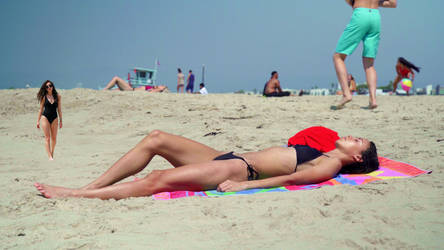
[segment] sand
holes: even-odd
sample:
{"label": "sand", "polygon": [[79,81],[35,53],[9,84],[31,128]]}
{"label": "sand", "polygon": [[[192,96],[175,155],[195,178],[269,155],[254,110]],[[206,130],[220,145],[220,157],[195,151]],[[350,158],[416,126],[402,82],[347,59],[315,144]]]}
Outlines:
{"label": "sand", "polygon": [[[39,106],[35,98],[38,89],[0,90],[0,169],[1,173],[0,246],[5,249],[196,249],[325,249],[329,248],[436,249],[444,246],[444,97],[430,96],[378,96],[379,109],[373,110],[362,109],[368,104],[368,97],[358,95],[344,110],[334,111],[328,108],[339,99],[334,96],[319,97],[309,96],[268,99],[257,96],[229,94],[189,95],[166,93],[103,91],[83,89],[61,90],[64,127],[59,133],[54,162],[48,161],[44,147],[43,132],[35,128]],[[369,138],[377,143],[379,155],[410,163],[423,169],[432,170],[432,174],[406,179],[380,181],[361,186],[340,186],[324,187],[316,190],[209,198],[195,197],[156,202],[150,197],[119,200],[78,199],[74,198],[48,199],[41,197],[33,185],[35,181],[78,188],[90,182],[152,130],[159,129],[191,138],[222,150],[241,152],[285,144],[288,138],[301,129],[315,125],[322,125],[338,131],[340,135],[354,135]],[[137,176],[142,177],[152,170],[170,168],[169,164],[161,158],[155,158],[151,164]]]}

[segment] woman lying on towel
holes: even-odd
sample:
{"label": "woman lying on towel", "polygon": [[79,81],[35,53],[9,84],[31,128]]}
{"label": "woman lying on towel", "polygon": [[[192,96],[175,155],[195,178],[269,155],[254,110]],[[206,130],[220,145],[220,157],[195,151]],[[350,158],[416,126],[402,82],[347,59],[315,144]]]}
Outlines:
{"label": "woman lying on towel", "polygon": [[[160,192],[183,190],[195,191],[210,190],[216,189],[223,192],[238,191],[246,189],[319,183],[331,179],[339,173],[368,173],[378,168],[379,164],[375,144],[366,139],[349,136],[341,138],[335,142],[335,149],[325,153],[304,145],[297,145],[289,147],[273,147],[254,152],[249,152],[241,154],[219,151],[195,141],[179,136],[156,130],[147,136],[103,174],[91,183],[81,188],[75,189],[36,183],[36,187],[45,198],[68,197],[78,197],[108,199],[120,199],[130,197],[148,196]],[[172,164],[175,168],[163,170],[154,170],[145,177],[137,180],[118,184],[114,184],[121,180],[142,171],[156,155],[163,157]]]}
{"label": "woman lying on towel", "polygon": [[112,79],[103,90],[109,90],[113,88],[116,85],[118,89],[122,91],[147,91],[152,93],[159,92],[163,92],[167,87],[163,85],[153,86],[148,86],[150,85],[144,86],[134,87],[129,83],[122,79],[122,78],[116,76],[112,78]]}

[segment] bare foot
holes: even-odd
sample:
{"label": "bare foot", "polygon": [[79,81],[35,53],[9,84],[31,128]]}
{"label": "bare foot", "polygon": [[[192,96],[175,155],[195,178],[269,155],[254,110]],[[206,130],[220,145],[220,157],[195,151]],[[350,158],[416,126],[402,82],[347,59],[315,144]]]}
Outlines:
{"label": "bare foot", "polygon": [[52,161],[54,160],[53,157],[49,157],[49,160]]}
{"label": "bare foot", "polygon": [[54,186],[47,185],[39,183],[35,183],[34,185],[37,189],[44,197],[49,198],[66,197],[70,197],[74,196],[74,190],[72,189]]}
{"label": "bare foot", "polygon": [[371,109],[375,109],[379,106],[376,104],[369,104],[368,108]]}
{"label": "bare foot", "polygon": [[343,97],[339,103],[335,106],[331,106],[331,109],[336,110],[343,109],[345,107],[345,103],[346,104],[352,100],[352,98],[350,97]]}

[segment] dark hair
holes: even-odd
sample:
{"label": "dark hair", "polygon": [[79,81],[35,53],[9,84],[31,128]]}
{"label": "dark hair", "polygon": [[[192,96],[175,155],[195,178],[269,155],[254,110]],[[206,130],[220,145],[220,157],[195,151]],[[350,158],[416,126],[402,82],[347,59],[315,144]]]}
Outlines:
{"label": "dark hair", "polygon": [[350,2],[353,8],[355,0],[350,0]]}
{"label": "dark hair", "polygon": [[272,77],[278,72],[276,71],[272,71],[271,73],[271,77]]}
{"label": "dark hair", "polygon": [[177,69],[179,73],[182,73],[182,70],[179,68]]}
{"label": "dark hair", "polygon": [[375,142],[370,142],[370,144],[369,148],[362,152],[362,157],[363,161],[362,162],[358,162],[344,166],[340,171],[339,173],[344,174],[360,174],[369,173],[379,168],[379,162],[377,153],[377,149],[374,143]]}
{"label": "dark hair", "polygon": [[203,87],[205,86],[204,83],[200,83],[200,86]]}
{"label": "dark hair", "polygon": [[47,91],[46,84],[50,82],[53,87],[52,94],[55,101],[57,101],[58,97],[58,94],[55,87],[54,83],[49,80],[45,80],[47,81],[44,81],[38,93],[37,94],[37,98],[40,103],[44,97],[45,97],[48,92]]}
{"label": "dark hair", "polygon": [[192,73],[192,70],[189,70],[189,73]]}
{"label": "dark hair", "polygon": [[419,73],[420,71],[420,67],[415,66],[414,64],[408,61],[404,58],[403,57],[399,57],[398,60],[401,64],[411,69],[413,69],[417,72]]}

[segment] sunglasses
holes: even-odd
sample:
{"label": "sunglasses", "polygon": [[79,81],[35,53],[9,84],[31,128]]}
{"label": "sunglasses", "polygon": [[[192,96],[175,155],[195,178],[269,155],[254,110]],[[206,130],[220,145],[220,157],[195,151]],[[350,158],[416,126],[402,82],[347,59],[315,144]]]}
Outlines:
{"label": "sunglasses", "polygon": [[46,89],[51,88],[54,86],[50,84],[51,85],[46,85]]}

